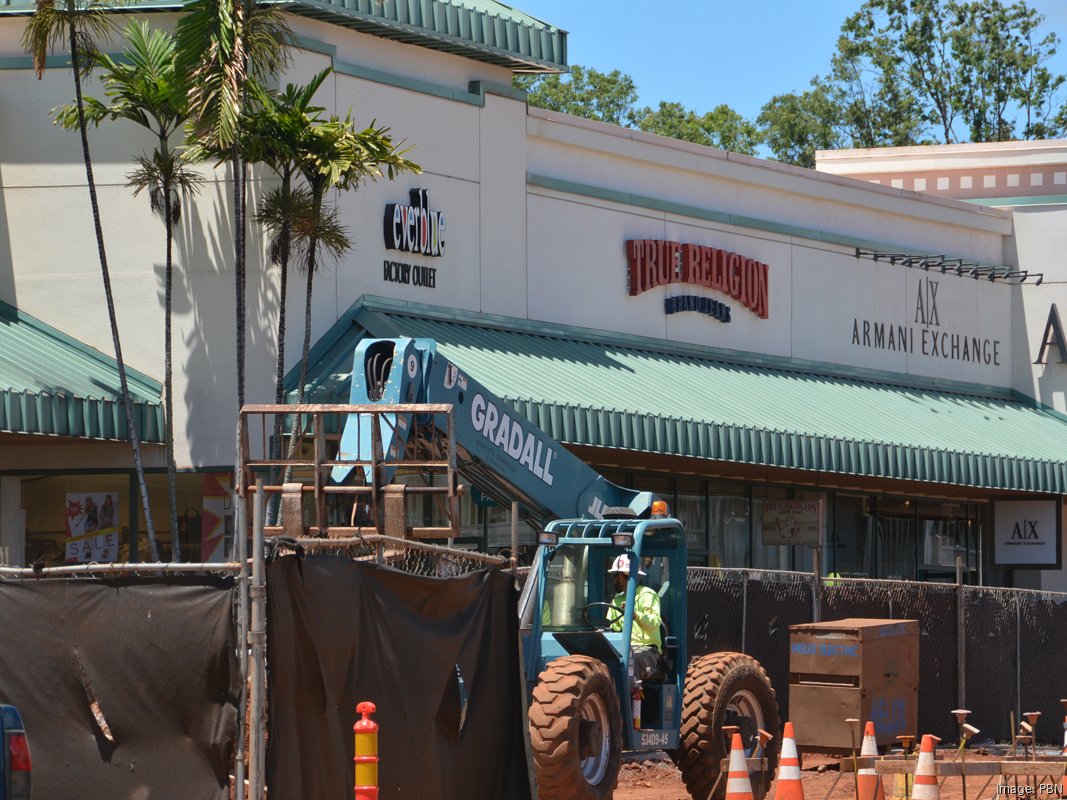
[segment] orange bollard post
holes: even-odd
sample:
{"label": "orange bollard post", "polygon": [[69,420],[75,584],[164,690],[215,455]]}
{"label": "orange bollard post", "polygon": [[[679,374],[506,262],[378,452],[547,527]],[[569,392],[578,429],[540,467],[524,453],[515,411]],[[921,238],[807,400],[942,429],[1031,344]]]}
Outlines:
{"label": "orange bollard post", "polygon": [[378,800],[379,795],[378,776],[378,735],[379,725],[368,716],[376,712],[376,706],[371,702],[361,702],[356,709],[362,716],[353,726],[355,743],[354,770],[355,779],[354,800]]}

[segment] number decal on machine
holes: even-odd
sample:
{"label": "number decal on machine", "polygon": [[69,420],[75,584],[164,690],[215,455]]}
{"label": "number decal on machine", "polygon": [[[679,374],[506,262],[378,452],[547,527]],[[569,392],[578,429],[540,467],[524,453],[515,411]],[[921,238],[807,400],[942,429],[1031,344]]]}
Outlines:
{"label": "number decal on machine", "polygon": [[642,733],[640,739],[641,746],[666,746],[669,742],[669,735],[665,732],[649,732],[647,733]]}

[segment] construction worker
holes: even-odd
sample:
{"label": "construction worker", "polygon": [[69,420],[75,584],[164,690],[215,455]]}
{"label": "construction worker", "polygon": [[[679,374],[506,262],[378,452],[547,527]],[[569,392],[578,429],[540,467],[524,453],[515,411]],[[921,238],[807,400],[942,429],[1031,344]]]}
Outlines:
{"label": "construction worker", "polygon": [[[661,658],[662,646],[660,629],[662,621],[659,594],[646,585],[639,585],[636,590],[631,639],[631,651],[633,658],[635,679],[641,681],[661,672]],[[615,559],[608,571],[612,577],[614,594],[613,604],[625,612],[627,580],[630,572],[630,560],[628,555],[622,554]],[[623,626],[623,613],[619,613],[611,622],[611,630],[621,631]],[[646,573],[639,569],[638,574],[640,578],[646,577]]]}

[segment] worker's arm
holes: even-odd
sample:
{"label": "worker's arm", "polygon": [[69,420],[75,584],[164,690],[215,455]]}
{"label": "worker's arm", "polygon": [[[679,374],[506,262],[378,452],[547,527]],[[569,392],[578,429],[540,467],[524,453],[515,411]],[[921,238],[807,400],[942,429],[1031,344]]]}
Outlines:
{"label": "worker's arm", "polygon": [[641,587],[637,594],[633,618],[635,623],[650,636],[658,637],[659,628],[661,623],[660,599],[657,593],[649,587]]}

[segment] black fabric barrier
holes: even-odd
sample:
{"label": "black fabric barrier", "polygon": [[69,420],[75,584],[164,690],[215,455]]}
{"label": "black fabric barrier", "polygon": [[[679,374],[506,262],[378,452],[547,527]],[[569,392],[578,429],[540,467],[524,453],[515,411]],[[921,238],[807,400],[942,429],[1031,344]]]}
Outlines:
{"label": "black fabric barrier", "polygon": [[529,800],[518,667],[517,595],[511,577],[498,571],[477,572],[463,577],[442,579],[414,576],[381,566],[326,556],[290,557],[276,559],[268,567],[269,715],[268,783],[271,800],[338,799],[352,797],[355,705],[371,700],[378,708],[380,797],[415,800],[444,800],[459,797]]}
{"label": "black fabric barrier", "polygon": [[199,577],[162,579],[3,581],[0,591],[0,702],[16,704],[24,718],[33,766],[33,797],[59,800],[220,800],[229,796],[228,776],[236,738],[237,698],[240,686],[232,613],[232,580]]}

